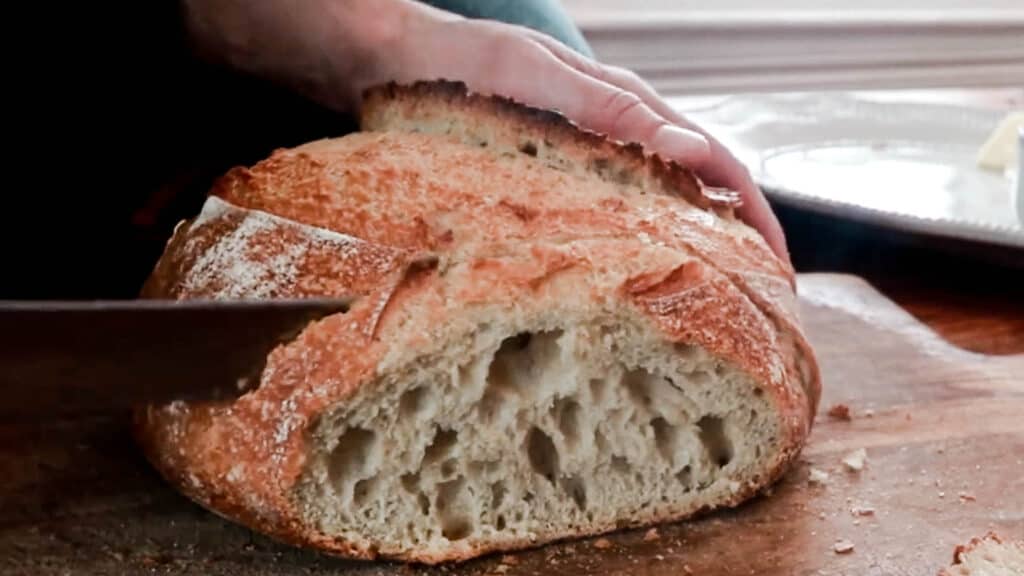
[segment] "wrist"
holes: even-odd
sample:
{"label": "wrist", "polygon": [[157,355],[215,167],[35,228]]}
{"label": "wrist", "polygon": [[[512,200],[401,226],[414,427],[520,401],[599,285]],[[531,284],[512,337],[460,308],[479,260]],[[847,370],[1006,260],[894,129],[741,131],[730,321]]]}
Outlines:
{"label": "wrist", "polygon": [[347,2],[330,2],[337,41],[331,42],[330,58],[334,63],[329,68],[340,75],[332,80],[334,94],[345,98],[345,108],[357,111],[363,91],[372,86],[395,80],[400,81],[407,80],[403,75],[410,61],[424,56],[418,52],[425,48],[414,40],[420,37],[433,26],[465,18],[412,0],[351,0]]}
{"label": "wrist", "polygon": [[289,87],[326,106],[339,111],[354,111],[364,89],[373,84],[393,79],[401,67],[403,38],[409,30],[453,15],[410,0],[311,0],[293,3],[280,1],[250,2],[243,0],[185,0],[185,23],[191,45],[203,59]]}

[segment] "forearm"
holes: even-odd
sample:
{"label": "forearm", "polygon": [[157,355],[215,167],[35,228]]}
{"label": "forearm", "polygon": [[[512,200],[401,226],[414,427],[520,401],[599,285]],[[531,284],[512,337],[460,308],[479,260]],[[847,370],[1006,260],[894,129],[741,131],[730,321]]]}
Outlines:
{"label": "forearm", "polygon": [[391,78],[404,29],[421,20],[455,18],[450,14],[407,0],[304,0],[300,2],[269,0],[254,2],[246,0],[185,0],[185,23],[192,45],[204,59],[287,86],[328,107],[341,111],[352,110],[362,90],[371,84]]}

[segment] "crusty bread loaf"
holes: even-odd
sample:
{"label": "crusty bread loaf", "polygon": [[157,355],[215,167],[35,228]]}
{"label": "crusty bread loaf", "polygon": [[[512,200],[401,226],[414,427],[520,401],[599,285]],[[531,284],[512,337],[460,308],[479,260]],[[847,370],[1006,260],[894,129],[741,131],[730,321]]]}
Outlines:
{"label": "crusty bread loaf", "polygon": [[951,566],[941,569],[938,576],[1024,576],[1024,539],[1010,540],[1005,539],[993,532],[989,532],[985,536],[972,538],[970,542],[956,547]]}
{"label": "crusty bread loaf", "polygon": [[137,435],[149,458],[172,484],[208,509],[284,541],[354,558],[383,557],[433,563],[690,516],[699,511],[738,504],[778,478],[798,454],[809,432],[820,393],[819,373],[795,312],[792,271],[772,254],[761,236],[732,217],[735,194],[707,189],[685,168],[577,128],[560,116],[499,98],[470,94],[458,83],[426,82],[408,86],[385,85],[366,94],[361,132],[278,151],[252,168],[235,168],[218,181],[198,218],[179,226],[143,292],[148,298],[358,296],[350,312],[322,319],[270,354],[257,388],[228,405],[176,403],[139,409]]}

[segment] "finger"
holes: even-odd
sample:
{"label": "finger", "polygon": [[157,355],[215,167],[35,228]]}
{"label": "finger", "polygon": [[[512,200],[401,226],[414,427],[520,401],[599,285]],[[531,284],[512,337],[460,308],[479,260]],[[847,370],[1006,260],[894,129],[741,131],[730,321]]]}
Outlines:
{"label": "finger", "polygon": [[606,81],[618,85],[639,95],[657,113],[675,123],[702,134],[707,138],[709,145],[709,155],[707,161],[695,169],[708,185],[725,187],[739,192],[744,202],[736,212],[739,217],[760,232],[775,254],[785,262],[790,264],[790,258],[783,229],[770,205],[751,177],[748,169],[718,140],[671,108],[647,83],[631,72],[609,66],[605,76]]}
{"label": "finger", "polygon": [[545,47],[555,56],[570,66],[588,75],[636,94],[649,107],[657,114],[673,123],[690,130],[696,131],[708,136],[704,131],[684,118],[663,100],[651,86],[636,74],[626,69],[602,64],[571,49],[555,39],[530,28],[528,34],[537,42]]}
{"label": "finger", "polygon": [[584,128],[603,133],[614,139],[626,142],[636,142],[657,153],[687,164],[700,165],[708,160],[709,150],[707,139],[698,133],[680,128],[656,113],[637,96],[622,88],[585,74],[555,57],[543,46],[529,40],[529,48],[524,50],[506,50],[513,56],[496,67],[502,72],[496,75],[492,69],[488,75],[488,88],[530,105],[557,110]]}
{"label": "finger", "polygon": [[753,180],[748,170],[733,154],[729,149],[716,139],[709,136],[710,159],[696,171],[708,185],[724,187],[739,192],[744,203],[737,209],[737,216],[742,220],[760,232],[774,253],[787,264],[791,262],[784,232],[776,215],[762,192]]}
{"label": "finger", "polygon": [[546,34],[530,29],[528,33],[532,39],[550,51],[555,57],[584,74],[600,81],[620,88],[639,97],[641,101],[653,112],[678,127],[699,133],[707,138],[706,134],[691,123],[682,118],[642,79],[626,69],[604,65],[573,50]]}
{"label": "finger", "polygon": [[636,95],[655,113],[677,125],[702,134],[709,142],[709,154],[707,162],[695,168],[702,179],[710,185],[729,188],[741,194],[744,203],[737,211],[739,217],[759,231],[776,254],[786,262],[790,261],[783,230],[769,204],[750,176],[749,171],[721,142],[674,110],[650,85],[633,72],[619,67],[603,65],[574,51],[551,37],[531,29],[529,35],[562,61],[586,74],[622,88]]}

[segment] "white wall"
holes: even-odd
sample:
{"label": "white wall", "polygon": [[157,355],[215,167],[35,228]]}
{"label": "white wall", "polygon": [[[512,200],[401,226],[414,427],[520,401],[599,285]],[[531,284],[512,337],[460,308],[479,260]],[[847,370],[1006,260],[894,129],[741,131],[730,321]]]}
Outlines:
{"label": "white wall", "polygon": [[780,90],[909,88],[981,86],[1024,86],[1024,0],[563,0],[602,60],[635,70],[661,90],[672,94]]}
{"label": "white wall", "polygon": [[562,0],[564,5],[573,13],[594,12],[634,11],[683,11],[687,12],[748,11],[752,10],[765,11],[826,11],[837,10],[861,12],[874,11],[976,12],[980,11],[1019,12],[1023,8],[1021,0]]}

